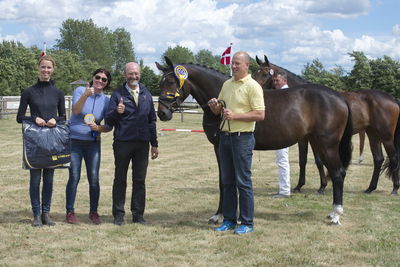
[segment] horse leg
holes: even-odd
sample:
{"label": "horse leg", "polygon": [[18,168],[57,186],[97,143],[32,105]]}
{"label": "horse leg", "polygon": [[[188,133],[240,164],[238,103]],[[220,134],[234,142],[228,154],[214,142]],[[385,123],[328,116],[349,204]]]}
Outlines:
{"label": "horse leg", "polygon": [[393,188],[391,194],[392,195],[398,195],[399,183],[399,161],[398,157],[399,157],[393,144],[393,142],[383,142],[384,147],[389,161],[388,165],[385,163],[384,169],[387,169],[387,172],[386,172],[389,177],[391,177],[393,184]]}
{"label": "horse leg", "polygon": [[219,174],[219,188],[220,196],[219,201],[218,208],[215,214],[213,216],[212,215],[208,221],[209,224],[218,224],[223,218],[222,209],[223,193],[223,189],[221,173],[220,162],[218,150],[218,145],[214,145],[214,150],[216,157],[218,166]]}
{"label": "horse leg", "polygon": [[319,156],[313,148],[314,160],[315,158],[315,163],[318,169],[320,178],[320,188],[318,189],[318,193],[321,194],[325,194],[325,189],[327,185],[327,177],[325,173],[323,164]]}
{"label": "horse leg", "polygon": [[369,187],[363,192],[368,193],[370,193],[376,189],[377,187],[379,177],[384,159],[384,157],[382,151],[381,143],[378,138],[376,138],[373,134],[369,134],[367,133],[369,138],[371,151],[372,152],[374,168],[372,176]]}
{"label": "horse leg", "polygon": [[298,144],[299,156],[299,164],[300,170],[298,183],[296,187],[293,190],[294,193],[299,193],[301,192],[301,188],[305,183],[305,172],[307,160],[308,148],[308,141],[306,138],[305,140],[301,140]]}
{"label": "horse leg", "polygon": [[363,153],[365,141],[365,131],[360,131],[359,134],[359,155],[358,164],[362,164],[361,163],[364,159]]}
{"label": "horse leg", "polygon": [[331,213],[329,213],[328,218],[330,219],[329,224],[336,225],[340,225],[340,216],[343,215],[343,188],[344,180],[346,173],[343,167],[339,167],[331,171],[328,169],[329,174],[332,180],[333,190],[333,209]]}
{"label": "horse leg", "polygon": [[330,140],[312,139],[310,141],[312,145],[313,150],[320,156],[322,162],[327,169],[328,170],[328,174],[332,181],[333,191],[333,210],[328,214],[328,219],[330,219],[329,224],[340,225],[340,217],[343,213],[343,188],[344,180],[346,173],[345,169],[343,168],[342,161],[339,151],[339,147],[336,147],[332,144],[335,140]]}

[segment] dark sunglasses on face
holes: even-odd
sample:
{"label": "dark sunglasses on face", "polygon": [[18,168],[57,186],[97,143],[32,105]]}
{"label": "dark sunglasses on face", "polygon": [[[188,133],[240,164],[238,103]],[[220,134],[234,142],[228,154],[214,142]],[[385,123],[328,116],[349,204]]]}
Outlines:
{"label": "dark sunglasses on face", "polygon": [[96,75],[95,78],[96,80],[100,80],[100,78],[102,82],[106,82],[109,80],[106,78],[102,77],[98,75]]}

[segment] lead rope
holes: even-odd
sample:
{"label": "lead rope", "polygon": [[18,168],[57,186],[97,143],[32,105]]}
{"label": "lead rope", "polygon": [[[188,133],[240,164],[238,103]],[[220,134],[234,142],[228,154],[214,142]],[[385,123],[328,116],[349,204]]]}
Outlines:
{"label": "lead rope", "polygon": [[221,114],[220,115],[222,123],[221,124],[219,130],[221,132],[224,126],[226,121],[227,121],[228,125],[228,131],[229,133],[231,129],[230,128],[230,121],[225,119],[224,118],[223,111],[226,107],[226,102],[223,100],[218,100],[218,103],[220,103],[222,108],[221,110]]}

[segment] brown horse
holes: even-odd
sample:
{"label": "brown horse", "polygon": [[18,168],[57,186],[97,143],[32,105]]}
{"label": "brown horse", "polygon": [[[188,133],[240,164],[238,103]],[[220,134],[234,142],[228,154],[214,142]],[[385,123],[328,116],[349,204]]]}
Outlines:
{"label": "brown horse", "polygon": [[[365,132],[369,139],[374,165],[374,169],[369,187],[364,191],[369,194],[376,189],[384,160],[381,145],[383,145],[388,156],[389,163],[383,166],[387,171],[387,175],[391,177],[393,184],[392,195],[397,195],[399,187],[399,158],[398,154],[400,150],[400,133],[399,129],[400,123],[399,119],[400,109],[398,101],[388,94],[382,91],[376,90],[360,90],[349,92],[341,92],[351,109],[353,128],[353,134],[360,133],[360,141],[363,145],[363,139]],[[255,79],[261,84],[264,89],[273,89],[271,73],[279,70],[284,70],[287,74],[289,86],[294,86],[306,82],[299,77],[291,72],[269,62],[265,55],[265,62],[261,62],[256,56],[256,61],[260,66],[255,75]],[[305,182],[305,165],[308,145],[299,144],[300,170],[301,168],[298,185],[293,190],[298,193]],[[323,192],[327,184],[322,164],[314,152],[321,179],[321,186],[318,192]]]}
{"label": "brown horse", "polygon": [[[330,223],[337,224],[343,211],[343,185],[346,169],[350,163],[352,150],[351,141],[352,127],[350,110],[347,104],[337,92],[324,86],[308,84],[291,88],[286,90],[273,90],[264,91],[266,113],[265,120],[256,123],[256,128],[254,133],[256,141],[255,150],[273,150],[290,146],[304,139],[308,139],[312,147],[320,156],[321,160],[326,167],[333,182],[333,210],[330,214]],[[213,115],[207,104],[208,100],[218,95],[224,82],[228,77],[210,68],[194,64],[183,64],[176,66],[166,57],[167,67],[162,66],[156,62],[158,69],[162,71],[163,75],[159,84],[161,91],[158,108],[158,116],[163,122],[172,119],[172,114],[179,105],[190,93],[197,101],[203,109],[204,113],[203,120],[203,127],[210,142],[214,144],[215,151],[218,161],[218,129],[221,122],[219,116]],[[188,76],[180,90],[180,81],[174,71],[183,67],[187,70]],[[220,204],[216,214],[220,214],[223,190],[220,178]],[[210,221],[215,223],[217,217],[213,216]]]}

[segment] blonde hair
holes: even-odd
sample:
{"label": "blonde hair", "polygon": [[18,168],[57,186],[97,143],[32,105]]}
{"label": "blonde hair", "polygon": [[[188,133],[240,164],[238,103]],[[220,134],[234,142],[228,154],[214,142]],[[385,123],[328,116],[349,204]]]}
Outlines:
{"label": "blonde hair", "polygon": [[43,55],[45,56],[41,56],[38,62],[38,66],[40,66],[40,63],[44,60],[52,62],[53,68],[55,68],[55,62],[53,58],[49,55]]}

